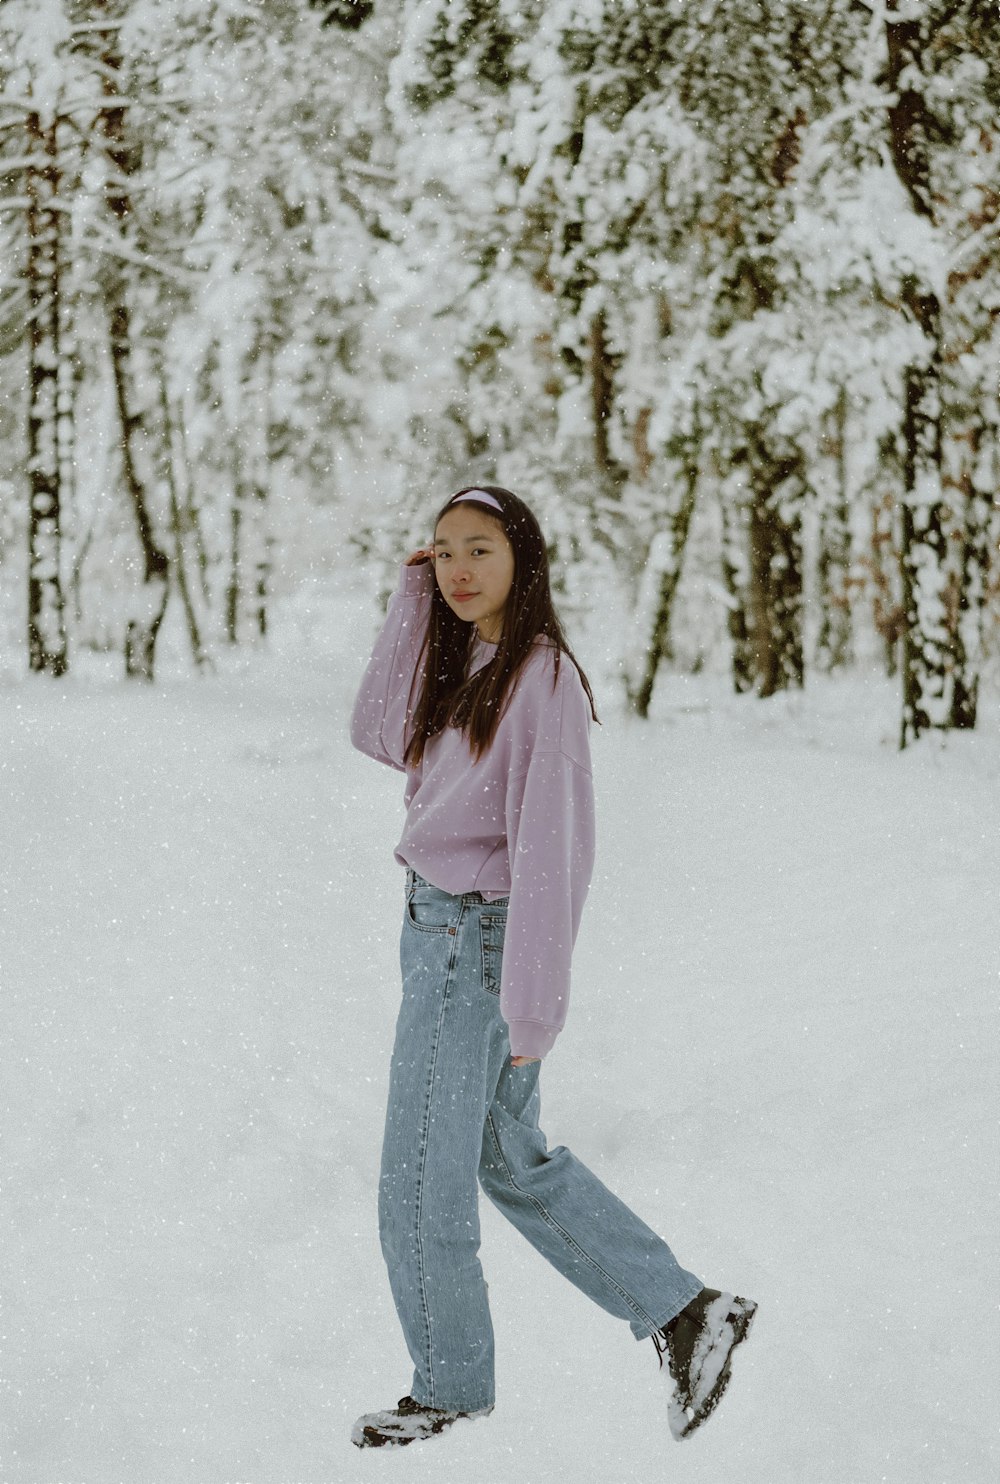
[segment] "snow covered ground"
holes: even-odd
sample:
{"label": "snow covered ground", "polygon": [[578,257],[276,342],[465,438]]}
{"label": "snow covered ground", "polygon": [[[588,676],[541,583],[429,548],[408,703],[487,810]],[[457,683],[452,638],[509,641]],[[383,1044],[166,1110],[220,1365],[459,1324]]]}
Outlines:
{"label": "snow covered ground", "polygon": [[482,1253],[496,1325],[499,1402],[492,1417],[400,1454],[358,1453],[347,1441],[354,1416],[403,1396],[411,1375],[377,1245],[375,1185],[395,1009],[402,875],[390,856],[401,818],[402,779],[349,750],[345,719],[364,656],[354,645],[310,675],[287,666],[134,692],[107,680],[0,685],[0,986],[3,1006],[0,1477],[4,1484],[315,1484],[403,1477],[418,1484],[609,1484],[666,1479],[692,1484],[989,1484],[997,1478],[996,998],[1000,968],[1000,727],[993,703],[979,733],[896,753],[897,692],[880,679],[815,683],[800,699],[737,703],[716,680],[670,680],[648,725],[625,720],[606,691],[594,742],[599,861],[578,944],[570,1021],[542,1072],[543,1120],[550,1143],[566,1143],[670,1241],[685,1266],[760,1301],[758,1320],[719,1415],[688,1444],[671,1440],[655,1353],[552,1272],[484,1199]]}

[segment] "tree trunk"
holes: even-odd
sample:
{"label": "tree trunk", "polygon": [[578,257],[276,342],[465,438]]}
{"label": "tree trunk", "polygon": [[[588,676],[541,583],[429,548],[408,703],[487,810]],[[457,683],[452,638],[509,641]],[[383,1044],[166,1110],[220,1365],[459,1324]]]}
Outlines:
{"label": "tree trunk", "polygon": [[234,493],[230,511],[230,549],[229,578],[226,590],[226,637],[229,644],[235,646],[239,640],[242,578],[242,539],[243,516],[246,494],[241,471],[237,470]]}
{"label": "tree trunk", "polygon": [[923,329],[928,341],[927,361],[907,368],[904,385],[904,498],[902,507],[901,558],[904,615],[903,648],[903,712],[900,741],[901,749],[931,727],[948,727],[951,708],[951,648],[946,619],[947,559],[946,510],[942,499],[940,401],[940,308],[935,294],[912,291],[907,296],[908,307]]}
{"label": "tree trunk", "polygon": [[[115,302],[116,292],[109,296],[110,346],[122,440],[123,476],[134,514],[143,558],[143,587],[127,624],[125,648],[125,675],[150,681],[154,679],[156,641],[169,595],[169,561],[161,538],[153,524],[151,492],[154,488],[157,432],[153,425],[151,403],[140,394],[130,310],[124,302]],[[119,282],[115,288],[124,294],[124,285]]]}
{"label": "tree trunk", "polygon": [[247,379],[247,397],[250,414],[251,432],[249,447],[249,476],[253,516],[253,551],[252,620],[256,636],[263,640],[267,634],[273,544],[268,527],[270,480],[270,445],[272,410],[272,357],[268,348],[260,347],[254,355]]}
{"label": "tree trunk", "polygon": [[59,677],[68,667],[65,607],[60,570],[61,550],[62,478],[68,473],[68,462],[62,456],[67,431],[59,422],[72,420],[72,392],[66,405],[67,379],[64,372],[60,330],[60,294],[62,278],[60,217],[57,202],[59,183],[57,120],[44,122],[37,112],[26,117],[31,163],[27,170],[28,290],[30,306],[28,445],[29,499],[28,646],[30,670]]}
{"label": "tree trunk", "polygon": [[[265,533],[259,538],[258,555],[256,564],[255,601],[255,620],[257,632],[261,639],[266,638],[268,631],[268,604],[270,596],[270,579],[272,568],[273,540]],[[259,518],[262,523],[266,518],[266,489],[260,492]]]}
{"label": "tree trunk", "polygon": [[590,382],[593,424],[595,462],[602,475],[609,476],[611,486],[617,489],[627,475],[627,471],[616,463],[611,452],[608,432],[614,408],[614,370],[607,343],[607,319],[602,309],[593,318],[590,329]]}
{"label": "tree trunk", "polygon": [[198,507],[196,503],[187,440],[185,407],[182,400],[176,417],[170,419],[176,439],[173,467],[177,472],[175,476],[180,478],[183,496],[181,503],[181,517],[184,530],[190,533],[194,542],[200,593],[203,606],[207,609],[211,607],[211,594],[208,574],[209,560]]}
{"label": "tree trunk", "polygon": [[696,498],[698,475],[698,448],[692,445],[684,467],[680,495],[669,517],[667,529],[656,538],[664,543],[665,553],[654,561],[658,572],[655,610],[641,678],[632,700],[636,713],[645,719],[648,715],[660,661],[669,654],[669,637],[674,601],[681,574]]}
{"label": "tree trunk", "polygon": [[892,432],[879,438],[875,486],[872,493],[870,555],[866,563],[874,585],[872,615],[875,630],[882,641],[886,674],[894,679],[898,672],[898,656],[905,618],[901,594],[901,561],[898,543],[896,514],[901,505],[900,495],[901,473],[897,438]]}
{"label": "tree trunk", "polygon": [[[122,438],[123,476],[135,518],[143,559],[143,586],[127,624],[125,647],[126,676],[152,681],[154,677],[156,640],[168,601],[170,566],[156,511],[168,509],[167,445],[159,414],[156,374],[133,318],[127,272],[119,259],[109,255],[104,275],[104,291],[109,323],[111,358]],[[139,169],[139,149],[128,130],[125,107],[108,104],[101,110],[101,123],[111,167],[104,199],[123,243],[127,243],[132,216],[129,184]],[[102,86],[108,98],[120,96],[125,89],[116,29],[101,33]],[[113,4],[96,6],[116,18]]]}
{"label": "tree trunk", "polygon": [[230,514],[230,573],[226,593],[226,632],[228,643],[238,644],[242,632],[247,631],[260,638],[266,638],[272,543],[265,528],[268,489],[259,469],[248,469],[241,463],[237,470],[235,491]]}
{"label": "tree trunk", "polygon": [[185,522],[179,495],[176,469],[174,425],[170,410],[165,371],[163,365],[157,365],[157,376],[160,393],[160,413],[166,439],[168,455],[167,466],[170,507],[170,531],[173,549],[173,572],[182,603],[193,660],[200,670],[207,664],[199,623],[186,571],[184,546]]}
{"label": "tree trunk", "polygon": [[[917,739],[926,729],[951,725],[953,660],[946,620],[947,554],[947,513],[942,494],[941,379],[941,308],[937,293],[915,272],[903,281],[903,300],[906,312],[922,331],[925,347],[921,357],[907,368],[904,378],[903,436],[904,487],[901,538],[901,561],[905,623],[903,638],[903,707],[900,738],[901,749]],[[891,152],[895,167],[915,213],[933,223],[934,217],[928,166],[928,113],[921,86],[923,52],[927,42],[922,19],[899,19],[897,0],[888,0],[886,30],[888,54],[886,89],[897,98],[888,111]]]}
{"label": "tree trunk", "polygon": [[629,468],[613,455],[609,434],[615,410],[615,362],[608,345],[606,313],[600,309],[590,322],[588,370],[592,418],[592,447],[599,491],[596,507],[595,537],[617,561],[621,561],[623,544],[619,537],[626,525],[622,505],[622,498],[629,482]]}
{"label": "tree trunk", "polygon": [[956,468],[949,481],[960,513],[960,531],[953,575],[952,602],[947,606],[953,664],[950,725],[957,729],[972,729],[976,723],[980,669],[982,660],[982,628],[989,560],[990,472],[983,457],[983,423],[975,422],[962,439],[949,439],[951,458],[945,461]]}
{"label": "tree trunk", "polygon": [[850,502],[847,484],[847,394],[842,387],[835,407],[829,447],[835,467],[835,490],[833,500],[825,500],[820,519],[818,577],[821,624],[817,644],[817,662],[820,669],[829,672],[845,665],[850,658],[851,640],[850,573],[851,555]]}
{"label": "tree trunk", "polygon": [[241,379],[240,432],[232,437],[233,499],[230,515],[230,570],[226,596],[226,630],[228,642],[235,645],[244,634],[257,638],[267,637],[272,545],[267,527],[270,466],[271,394],[271,358],[268,348],[257,345],[252,352]]}
{"label": "tree trunk", "polygon": [[[727,626],[732,646],[731,670],[734,690],[738,694],[749,693],[754,687],[755,668],[749,615],[750,591],[748,560],[748,523],[745,496],[736,499],[724,485],[721,498],[723,527],[722,556],[721,563],[724,582],[728,597]],[[735,474],[728,482],[737,483]]]}
{"label": "tree trunk", "polygon": [[801,512],[805,494],[804,460],[798,449],[779,456],[768,449],[758,429],[750,441],[751,501],[749,519],[751,646],[758,694],[765,699],[780,690],[803,685],[804,667],[802,636],[802,571]]}

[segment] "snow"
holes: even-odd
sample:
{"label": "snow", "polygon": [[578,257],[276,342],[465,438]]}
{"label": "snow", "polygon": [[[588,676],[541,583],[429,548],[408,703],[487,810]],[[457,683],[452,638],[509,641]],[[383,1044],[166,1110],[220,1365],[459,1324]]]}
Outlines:
{"label": "snow", "polygon": [[[598,865],[575,956],[574,999],[566,1029],[542,1070],[543,1122],[551,1144],[567,1143],[711,1284],[756,1298],[761,1308],[720,1413],[683,1448],[671,1440],[656,1354],[557,1277],[484,1200],[482,1253],[497,1332],[498,1406],[492,1416],[406,1454],[411,1481],[680,1480],[812,1484],[951,1484],[995,1478],[996,1228],[986,1202],[996,1169],[994,1075],[1000,767],[996,703],[985,701],[980,731],[896,752],[897,693],[879,678],[830,681],[770,703],[728,697],[717,678],[666,679],[647,725],[618,715],[598,656],[577,651],[597,684]],[[306,674],[278,656],[251,671],[132,689],[106,678],[4,683],[0,690],[1,972],[4,994],[4,1383],[0,1454],[4,1484],[372,1479],[394,1464],[350,1447],[352,1421],[403,1396],[411,1375],[378,1250],[376,1180],[395,1007],[402,875],[390,856],[400,823],[402,779],[350,751],[345,721],[371,634],[347,614],[327,658]]]}

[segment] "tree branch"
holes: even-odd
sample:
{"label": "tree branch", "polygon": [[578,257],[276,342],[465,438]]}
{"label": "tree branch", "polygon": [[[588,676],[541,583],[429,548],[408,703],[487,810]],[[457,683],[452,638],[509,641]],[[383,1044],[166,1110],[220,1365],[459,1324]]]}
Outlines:
{"label": "tree branch", "polygon": [[175,268],[157,261],[136,251],[131,250],[124,244],[108,237],[101,229],[99,224],[94,223],[94,229],[89,243],[107,256],[116,258],[180,284],[186,288],[194,287],[204,281],[204,275],[194,270]]}

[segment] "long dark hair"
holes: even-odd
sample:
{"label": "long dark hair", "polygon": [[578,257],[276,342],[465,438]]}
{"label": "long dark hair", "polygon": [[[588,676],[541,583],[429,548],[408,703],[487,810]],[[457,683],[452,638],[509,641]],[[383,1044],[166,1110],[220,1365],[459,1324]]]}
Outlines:
{"label": "long dark hair", "polygon": [[595,721],[599,722],[589,681],[568,645],[552,600],[547,549],[539,523],[528,506],[508,489],[491,485],[474,485],[458,491],[447,500],[435,516],[434,529],[458,495],[479,491],[492,495],[502,508],[498,511],[486,501],[462,501],[462,507],[476,509],[502,527],[513,550],[514,574],[495,656],[468,679],[465,674],[476,636],[476,625],[462,620],[451,610],[435,582],[425,645],[427,664],[414,718],[414,730],[404,757],[409,766],[419,765],[429,740],[449,725],[463,729],[476,761],[488,750],[537,635],[546,635],[554,646],[554,690],[563,653],[578,670]]}

